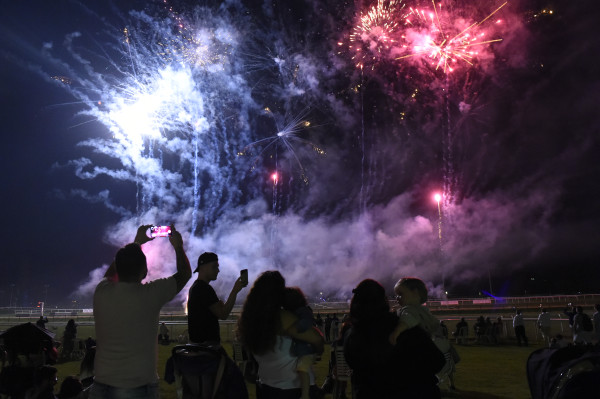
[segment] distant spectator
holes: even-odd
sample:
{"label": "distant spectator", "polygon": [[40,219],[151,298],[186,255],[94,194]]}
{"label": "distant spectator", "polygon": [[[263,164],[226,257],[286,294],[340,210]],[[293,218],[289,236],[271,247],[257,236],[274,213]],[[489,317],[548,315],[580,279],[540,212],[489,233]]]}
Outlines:
{"label": "distant spectator", "polygon": [[318,329],[323,333],[324,326],[324,322],[322,317],[321,317],[320,313],[318,313],[315,320],[315,324]]}
{"label": "distant spectator", "polygon": [[525,327],[524,320],[522,315],[522,311],[519,309],[516,310],[516,314],[513,318],[513,326],[518,345],[521,346],[523,342],[525,346],[528,346],[528,340],[525,331]]}
{"label": "distant spectator", "polygon": [[164,343],[168,344],[170,339],[169,334],[169,330],[165,323],[163,321],[160,326],[159,331],[158,339],[159,343]]}
{"label": "distant spectator", "polygon": [[329,314],[327,314],[324,321],[324,326],[325,332],[324,330],[325,336],[325,340],[326,342],[330,342],[330,331],[331,327],[332,319]]}
{"label": "distant spectator", "polygon": [[589,315],[584,312],[582,306],[576,306],[575,310],[575,314],[573,320],[573,325],[572,329],[573,335],[573,342],[576,344],[591,344],[593,337],[593,323]]}
{"label": "distant spectator", "polygon": [[485,334],[485,321],[484,316],[480,315],[477,319],[473,327],[474,328],[474,332],[477,338],[477,340],[479,340],[481,336]]}
{"label": "distant spectator", "polygon": [[330,333],[330,337],[331,341],[335,341],[338,339],[339,329],[339,320],[336,313],[334,313],[332,318],[331,320]]}
{"label": "distant spectator", "polygon": [[489,335],[490,333],[491,335],[491,329],[493,324],[490,317],[486,317],[485,320],[485,334]]}
{"label": "distant spectator", "polygon": [[598,343],[600,342],[600,304],[596,304],[594,308],[595,308],[595,311],[592,316],[594,329],[594,338],[597,344]]}
{"label": "distant spectator", "polygon": [[576,313],[575,308],[570,302],[565,308],[563,312],[564,314],[568,316],[569,320],[569,327],[572,328],[573,326],[573,320]]}
{"label": "distant spectator", "polygon": [[62,349],[62,358],[69,358],[74,350],[75,340],[77,336],[77,325],[74,319],[70,319],[67,323],[63,334]]}
{"label": "distant spectator", "polygon": [[494,342],[498,343],[505,334],[504,325],[504,323],[501,316],[499,316],[493,324],[492,327],[492,335]]}
{"label": "distant spectator", "polygon": [[36,320],[36,325],[41,328],[44,329],[45,329],[45,326],[48,321],[47,317],[42,316],[41,315],[37,321]]}
{"label": "distant spectator", "polygon": [[444,320],[441,320],[440,323],[440,327],[443,335],[446,339],[449,337],[449,333],[448,328],[446,325]]}
{"label": "distant spectator", "polygon": [[543,308],[541,313],[539,314],[537,322],[537,326],[541,332],[545,345],[549,345],[551,338],[551,317],[550,313],[548,313],[546,308]]}
{"label": "distant spectator", "polygon": [[457,324],[456,325],[455,330],[452,335],[456,338],[456,342],[459,343],[465,343],[467,339],[468,335],[468,324],[465,319],[463,316]]}

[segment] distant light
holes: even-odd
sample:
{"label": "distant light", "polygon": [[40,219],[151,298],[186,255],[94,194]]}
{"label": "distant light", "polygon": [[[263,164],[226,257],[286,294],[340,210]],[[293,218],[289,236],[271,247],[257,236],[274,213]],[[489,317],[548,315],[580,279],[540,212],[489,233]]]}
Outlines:
{"label": "distant light", "polygon": [[434,196],[434,200],[439,203],[441,200],[442,199],[441,194],[437,193]]}

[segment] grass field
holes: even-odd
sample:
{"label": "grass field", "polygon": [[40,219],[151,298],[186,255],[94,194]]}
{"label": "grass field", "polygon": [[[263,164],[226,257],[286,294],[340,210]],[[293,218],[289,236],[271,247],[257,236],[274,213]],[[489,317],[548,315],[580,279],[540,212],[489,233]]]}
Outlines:
{"label": "grass field", "polygon": [[[530,399],[530,394],[526,374],[526,364],[529,354],[542,346],[542,342],[538,340],[534,332],[528,330],[528,335],[533,344],[528,347],[519,347],[515,345],[514,338],[507,338],[502,345],[459,345],[455,346],[462,360],[457,364],[457,371],[455,381],[457,390],[453,392],[443,392],[443,397],[448,398],[484,399]],[[158,373],[161,378],[160,389],[162,399],[176,399],[175,387],[163,381],[164,367],[171,354],[173,344],[169,346],[159,345]],[[56,365],[59,371],[59,384],[56,389],[57,392],[63,378],[69,375],[77,375],[79,371],[79,361],[74,361],[60,363]],[[330,348],[327,346],[321,361],[314,366],[318,385],[323,383],[327,374]],[[95,334],[93,325],[79,325],[78,330],[78,337],[84,339]],[[188,327],[184,324],[170,325],[171,337],[176,337]],[[231,326],[222,325],[221,335],[225,341],[231,334]],[[60,326],[52,327],[58,339],[62,336],[63,328],[61,322]],[[253,384],[248,384],[250,398],[255,398],[255,390]],[[231,356],[232,348],[230,343],[225,342],[224,346]],[[331,398],[331,395],[325,397]]]}
{"label": "grass field", "polygon": [[[529,354],[539,346],[521,347],[508,345],[486,346],[469,345],[456,347],[462,359],[457,366],[456,381],[457,390],[453,392],[444,392],[444,398],[489,399],[527,399],[531,397],[529,391],[526,375],[526,362]],[[161,398],[166,399],[176,398],[175,387],[163,381],[164,366],[171,353],[172,346],[159,345],[159,369]],[[329,347],[327,347],[321,361],[317,363],[315,368],[318,385],[322,384],[326,376],[329,358]],[[69,375],[77,375],[79,371],[79,362],[73,361],[56,365],[59,371],[59,381]],[[250,398],[255,398],[254,385],[248,384]],[[232,349],[230,344],[224,343],[226,350],[231,354]]]}

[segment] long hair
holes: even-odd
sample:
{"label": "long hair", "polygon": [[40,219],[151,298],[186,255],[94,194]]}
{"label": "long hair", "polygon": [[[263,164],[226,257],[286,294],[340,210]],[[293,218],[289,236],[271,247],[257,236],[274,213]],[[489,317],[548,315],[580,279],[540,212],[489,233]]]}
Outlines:
{"label": "long hair", "polygon": [[350,315],[354,326],[359,326],[362,324],[369,324],[381,317],[381,315],[389,313],[389,304],[385,294],[385,290],[381,284],[374,280],[370,279],[364,279],[353,291],[353,297],[350,306]]}
{"label": "long hair", "polygon": [[262,354],[273,348],[276,342],[276,337],[281,328],[280,312],[282,307],[285,291],[285,281],[282,275],[277,271],[265,271],[258,277],[246,298],[241,315],[238,321],[238,329],[242,343],[254,354]]}
{"label": "long hair", "polygon": [[346,348],[353,353],[356,363],[374,364],[387,356],[392,348],[388,341],[388,337],[398,323],[398,317],[389,311],[389,304],[383,286],[375,280],[365,278],[353,291],[353,296],[350,306],[350,321],[352,325],[352,333],[346,341]]}

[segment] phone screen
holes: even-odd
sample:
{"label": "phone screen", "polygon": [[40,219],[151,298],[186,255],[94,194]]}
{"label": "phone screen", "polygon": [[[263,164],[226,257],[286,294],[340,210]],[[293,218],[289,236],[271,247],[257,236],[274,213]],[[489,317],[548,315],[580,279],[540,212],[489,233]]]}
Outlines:
{"label": "phone screen", "polygon": [[171,236],[171,227],[169,226],[153,226],[150,228],[151,232],[151,237],[167,237]]}
{"label": "phone screen", "polygon": [[243,283],[246,285],[248,284],[248,269],[244,269],[240,271],[240,275]]}

